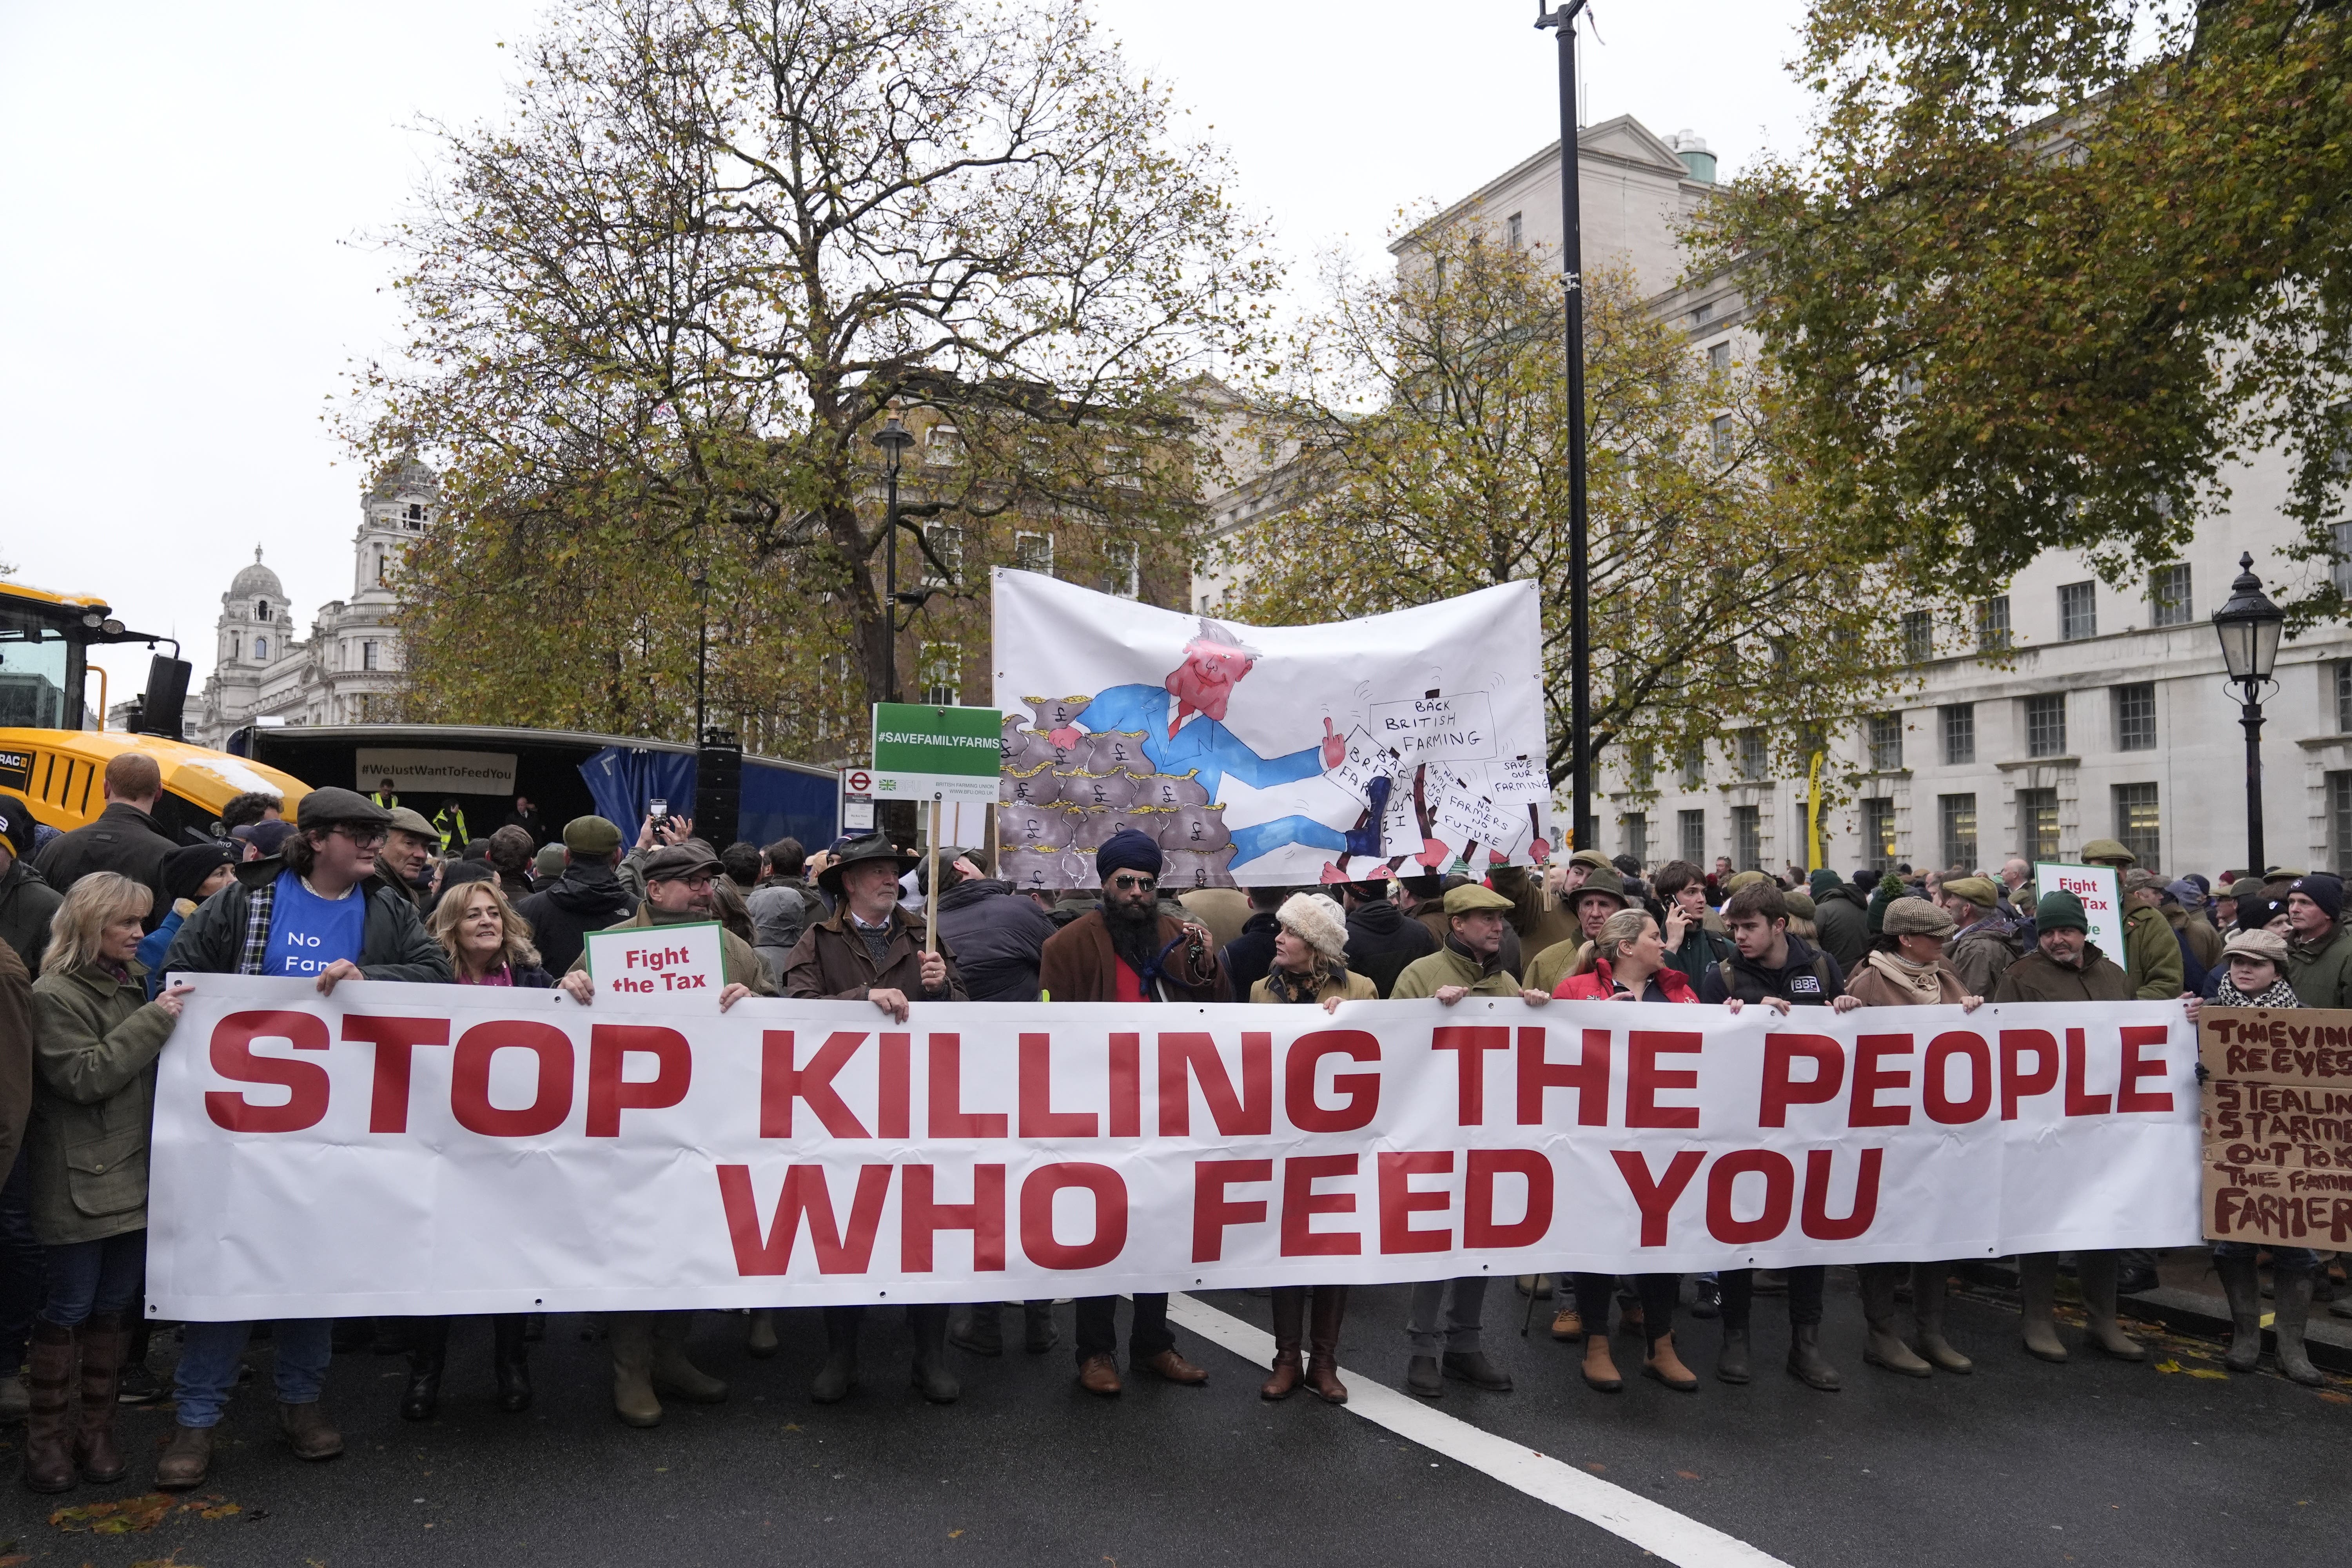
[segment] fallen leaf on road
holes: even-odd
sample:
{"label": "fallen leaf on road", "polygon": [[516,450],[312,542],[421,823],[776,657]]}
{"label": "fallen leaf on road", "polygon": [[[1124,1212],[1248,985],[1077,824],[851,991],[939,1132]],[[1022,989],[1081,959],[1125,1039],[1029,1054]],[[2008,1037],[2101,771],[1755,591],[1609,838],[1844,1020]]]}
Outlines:
{"label": "fallen leaf on road", "polygon": [[140,1560],[133,1563],[130,1568],[198,1568],[198,1565],[184,1563],[174,1552],[164,1558]]}
{"label": "fallen leaf on road", "polygon": [[2322,1390],[2317,1392],[2316,1397],[2327,1402],[2340,1404],[2352,1403],[2352,1395],[2336,1390]]}
{"label": "fallen leaf on road", "polygon": [[2179,1373],[2182,1369],[2175,1361],[2168,1359],[2154,1363],[2154,1370],[2160,1373]]}
{"label": "fallen leaf on road", "polygon": [[1584,1468],[1595,1473],[1601,1473],[1605,1471],[1605,1465],[1599,1462],[1588,1462]]}
{"label": "fallen leaf on road", "polygon": [[2225,1372],[2203,1368],[2187,1368],[2187,1374],[2196,1378],[2210,1380],[2227,1381],[2230,1375]]}
{"label": "fallen leaf on road", "polygon": [[50,1514],[48,1523],[65,1531],[115,1534],[153,1530],[173,1510],[174,1500],[160,1491],[108,1502],[90,1503],[60,1509]]}
{"label": "fallen leaf on road", "polygon": [[1681,1479],[1696,1481],[1701,1479],[1697,1473],[1687,1470],[1678,1470],[1675,1473]]}
{"label": "fallen leaf on road", "polygon": [[965,1532],[964,1529],[961,1528],[948,1531],[948,1539],[956,1539]]}

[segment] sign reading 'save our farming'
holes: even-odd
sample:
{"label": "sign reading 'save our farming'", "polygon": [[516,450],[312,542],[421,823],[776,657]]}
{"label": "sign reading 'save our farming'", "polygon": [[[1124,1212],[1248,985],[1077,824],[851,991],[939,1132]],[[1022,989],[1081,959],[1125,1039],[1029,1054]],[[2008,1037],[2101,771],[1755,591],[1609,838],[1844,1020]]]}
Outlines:
{"label": "sign reading 'save our farming'", "polygon": [[874,705],[872,791],[874,798],[996,802],[1003,715],[995,709],[881,703]]}

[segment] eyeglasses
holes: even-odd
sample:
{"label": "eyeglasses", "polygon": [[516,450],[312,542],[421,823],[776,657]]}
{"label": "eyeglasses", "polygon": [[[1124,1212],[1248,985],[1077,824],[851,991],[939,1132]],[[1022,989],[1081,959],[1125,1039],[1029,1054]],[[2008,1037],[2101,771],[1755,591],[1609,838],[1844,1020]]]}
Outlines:
{"label": "eyeglasses", "polygon": [[710,888],[715,879],[716,873],[704,871],[670,878],[655,879],[660,880],[672,880],[681,882],[691,889]]}
{"label": "eyeglasses", "polygon": [[364,827],[348,824],[337,824],[330,830],[349,838],[357,848],[381,848],[388,840],[388,831],[380,827]]}
{"label": "eyeglasses", "polygon": [[1139,874],[1121,872],[1115,874],[1112,879],[1112,886],[1120,889],[1129,889],[1150,890],[1156,888],[1156,878]]}

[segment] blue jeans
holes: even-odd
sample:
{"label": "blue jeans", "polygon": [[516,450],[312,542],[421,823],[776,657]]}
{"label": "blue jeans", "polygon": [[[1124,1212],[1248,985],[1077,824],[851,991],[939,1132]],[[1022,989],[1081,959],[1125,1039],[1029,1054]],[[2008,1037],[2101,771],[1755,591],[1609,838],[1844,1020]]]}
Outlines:
{"label": "blue jeans", "polygon": [[[208,1428],[218,1423],[238,1376],[240,1360],[253,1326],[247,1321],[191,1322],[184,1325],[183,1351],[174,1374],[178,1425]],[[273,1330],[276,1390],[278,1401],[289,1405],[319,1402],[331,1355],[332,1320],[278,1320]]]}
{"label": "blue jeans", "polygon": [[[2270,1246],[2273,1271],[2284,1274],[2315,1274],[2319,1267],[2318,1254],[2313,1248]],[[2215,1258],[2252,1260],[2265,1245],[2253,1242],[2222,1240],[2212,1243],[2212,1255]]]}
{"label": "blue jeans", "polygon": [[31,1321],[44,1296],[45,1250],[34,1236],[28,1206],[29,1176],[27,1160],[22,1152],[0,1186],[0,1377],[13,1376],[25,1361]]}
{"label": "blue jeans", "polygon": [[78,1328],[94,1314],[127,1314],[137,1301],[143,1271],[145,1233],[144,1228],[98,1240],[44,1247],[47,1288],[40,1316],[47,1323],[62,1328]]}

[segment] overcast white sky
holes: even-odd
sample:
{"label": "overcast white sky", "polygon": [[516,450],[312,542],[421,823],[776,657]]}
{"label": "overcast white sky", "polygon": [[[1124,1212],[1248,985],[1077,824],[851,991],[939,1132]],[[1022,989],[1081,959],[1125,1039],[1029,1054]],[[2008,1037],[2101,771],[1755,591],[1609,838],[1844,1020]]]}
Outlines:
{"label": "overcast white sky", "polygon": [[[26,582],[103,594],[136,628],[183,637],[202,683],[222,591],[258,542],[284,581],[305,629],[316,605],[349,593],[359,479],[320,417],[351,363],[396,341],[383,257],[358,241],[397,216],[433,154],[408,128],[421,115],[462,121],[499,115],[508,41],[534,28],[540,0],[406,0],[394,7],[234,0],[202,6],[130,0],[104,11],[0,0],[0,554]],[[1528,0],[1096,0],[1136,64],[1167,81],[1235,157],[1241,201],[1271,216],[1306,287],[1316,252],[1336,240],[1374,248],[1400,205],[1462,195],[1557,136],[1555,49]],[[1584,48],[1587,122],[1631,112],[1661,134],[1688,127],[1709,140],[1728,178],[1762,150],[1796,151],[1808,106],[1785,73],[1802,0],[1595,0],[1599,39]],[[142,648],[111,655],[117,700],[144,678]]]}

